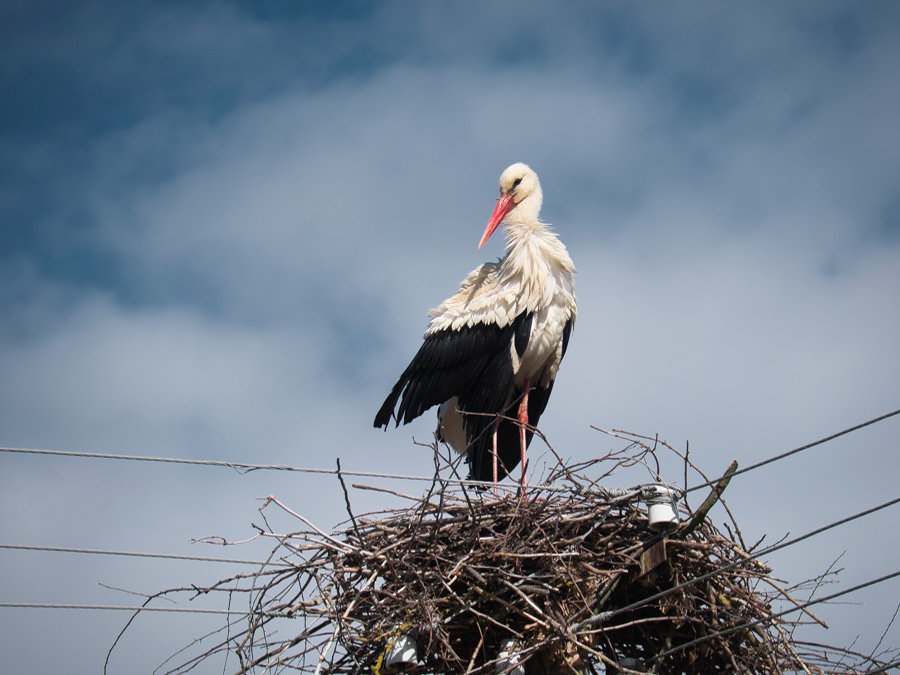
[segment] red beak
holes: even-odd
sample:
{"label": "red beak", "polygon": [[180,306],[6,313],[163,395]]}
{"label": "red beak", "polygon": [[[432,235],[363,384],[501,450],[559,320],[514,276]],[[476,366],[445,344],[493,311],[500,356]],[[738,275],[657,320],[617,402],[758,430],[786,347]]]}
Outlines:
{"label": "red beak", "polygon": [[480,242],[478,246],[479,250],[483,246],[506,216],[512,208],[516,205],[511,194],[502,194],[497,203],[491,215],[488,223]]}

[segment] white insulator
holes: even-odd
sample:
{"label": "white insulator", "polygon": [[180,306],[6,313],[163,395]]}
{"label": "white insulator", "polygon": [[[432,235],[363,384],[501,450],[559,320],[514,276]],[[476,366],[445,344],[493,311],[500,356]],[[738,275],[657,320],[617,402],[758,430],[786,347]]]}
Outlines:
{"label": "white insulator", "polygon": [[417,665],[417,646],[415,638],[408,634],[403,634],[398,637],[390,646],[384,659],[383,672],[388,673],[396,673],[403,672]]}
{"label": "white insulator", "polygon": [[520,656],[517,650],[516,641],[511,639],[506,641],[501,644],[495,671],[496,675],[524,675],[525,671],[524,666],[520,664]]}
{"label": "white insulator", "polygon": [[644,493],[646,497],[648,508],[649,526],[653,529],[662,529],[670,524],[679,522],[676,506],[676,501],[681,496],[678,490],[662,484],[644,486]]}

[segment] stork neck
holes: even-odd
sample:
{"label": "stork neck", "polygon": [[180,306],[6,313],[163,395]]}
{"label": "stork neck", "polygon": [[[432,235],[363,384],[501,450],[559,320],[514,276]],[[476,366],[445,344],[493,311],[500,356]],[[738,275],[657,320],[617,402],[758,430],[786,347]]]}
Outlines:
{"label": "stork neck", "polygon": [[527,223],[512,223],[505,226],[507,241],[506,255],[501,264],[506,274],[513,275],[525,273],[526,276],[546,274],[556,274],[560,272],[573,273],[575,268],[564,245],[549,227],[537,220]]}
{"label": "stork neck", "polygon": [[555,233],[546,225],[539,221],[523,222],[505,223],[504,232],[507,241],[506,250],[507,256],[521,249],[526,249],[533,254],[540,255],[545,248],[558,246],[562,245]]}

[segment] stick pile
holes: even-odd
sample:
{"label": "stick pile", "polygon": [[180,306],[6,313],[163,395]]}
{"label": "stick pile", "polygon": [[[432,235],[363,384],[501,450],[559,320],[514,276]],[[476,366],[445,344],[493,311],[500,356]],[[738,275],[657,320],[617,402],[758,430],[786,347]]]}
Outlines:
{"label": "stick pile", "polygon": [[[325,673],[382,672],[388,647],[404,634],[416,639],[420,673],[495,672],[503,645],[512,639],[523,665],[535,659],[531,672],[589,672],[599,664],[629,663],[640,671],[653,666],[655,672],[773,672],[800,669],[802,660],[787,640],[792,622],[770,618],[773,597],[756,589],[769,578],[770,570],[704,521],[688,538],[665,537],[649,529],[645,508],[633,497],[610,498],[600,494],[547,493],[527,500],[516,494],[497,499],[442,492],[437,499],[377,520],[359,519],[338,545],[320,543],[322,558],[311,573],[316,591],[302,611],[326,618],[336,646]],[[740,558],[742,566],[620,614],[614,612],[686,580],[703,575]],[[709,638],[692,646],[675,650],[654,664],[653,656],[699,638]],[[749,628],[727,631],[746,622],[757,622]]]}
{"label": "stick pile", "polygon": [[[257,572],[231,577],[196,593],[228,592],[232,608],[235,594],[245,593],[250,605],[243,622],[229,622],[224,640],[169,672],[186,672],[216,653],[226,652],[239,660],[239,672],[374,673],[405,672],[428,673],[680,673],[751,672],[859,673],[878,666],[876,659],[841,649],[794,642],[794,627],[818,620],[809,610],[777,615],[799,604],[727,524],[723,534],[705,516],[727,482],[721,482],[698,512],[681,505],[681,521],[662,530],[649,527],[643,490],[610,492],[566,469],[542,486],[501,495],[436,480],[426,495],[409,498],[411,506],[366,517],[354,516],[347,501],[350,520],[337,533],[325,533],[272,497],[266,505],[280,507],[304,524],[290,535],[261,532],[279,539],[269,563]],[[399,665],[388,655],[407,638],[416,648]],[[737,565],[696,583],[679,586],[733,563]]]}

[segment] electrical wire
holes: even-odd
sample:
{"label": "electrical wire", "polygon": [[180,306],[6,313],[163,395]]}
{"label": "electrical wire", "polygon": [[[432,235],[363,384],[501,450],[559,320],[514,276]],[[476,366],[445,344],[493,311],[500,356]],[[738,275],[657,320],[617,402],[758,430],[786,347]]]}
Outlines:
{"label": "electrical wire", "polygon": [[[373,472],[350,471],[276,464],[263,464],[168,457],[132,455],[109,453],[22,448],[0,447],[0,452],[85,458],[179,464],[199,466],[214,466],[234,469],[242,473],[265,470],[375,478],[417,481],[434,481],[434,476],[422,476]],[[735,471],[732,477],[748,472],[822,444],[900,414],[898,409],[840,431],[823,438],[766,459]],[[455,479],[441,479],[444,483],[478,487],[492,486],[504,489],[519,489],[518,485],[495,485],[490,482]],[[719,479],[715,479],[689,487],[683,492],[688,493],[705,487],[714,486]],[[558,487],[543,485],[537,486],[533,489],[551,491],[569,491],[569,487]]]}
{"label": "electrical wire", "polygon": [[[580,622],[573,627],[573,633],[595,623],[607,621],[611,618],[649,604],[683,588],[712,577],[745,563],[748,559],[738,559],[702,575],[687,580],[663,591],[658,592],[640,600],[616,609],[598,613]],[[763,556],[788,547],[839,526],[866,516],[894,505],[900,503],[900,496],[881,504],[833,522],[794,538],[770,546],[754,552],[754,559],[758,559]]]}
{"label": "electrical wire", "polygon": [[[743,468],[741,468],[732,473],[732,478],[736,476],[756,469],[766,465],[828,442],[835,439],[900,414],[900,409],[898,409],[840,431],[823,438],[774,456]],[[685,494],[699,489],[715,485],[719,479],[718,478],[686,489]]]}
{"label": "electrical wire", "polygon": [[[375,472],[353,471],[274,464],[257,464],[216,460],[205,460],[170,457],[148,456],[93,452],[22,448],[0,447],[0,452],[15,454],[28,454],[66,457],[162,463],[230,468],[242,474],[258,471],[281,471],[327,475],[431,482],[435,480],[435,476],[423,476]],[[448,478],[440,478],[438,482],[478,488],[496,488],[509,491],[516,491],[522,487],[519,483],[496,484],[491,481],[482,481]],[[571,492],[571,487],[544,485],[525,486],[532,492]],[[604,491],[616,497],[620,491],[610,490]]]}
{"label": "electrical wire", "polygon": [[[432,481],[434,477],[372,472],[352,471],[271,464],[256,464],[218,460],[205,460],[169,457],[131,455],[110,453],[20,448],[5,448],[0,448],[0,452],[101,459],[164,463],[231,468],[243,473],[262,470],[282,471],[317,474],[422,481]],[[458,479],[442,479],[442,482],[483,487],[486,483],[482,481],[470,481]]]}
{"label": "electrical wire", "polygon": [[[705,574],[691,579],[618,609],[599,613],[588,618],[573,627],[574,632],[580,630],[594,623],[608,620],[620,614],[636,609],[677,591],[687,586],[712,577],[744,563],[742,558]],[[755,553],[756,558],[785,548],[839,526],[900,503],[900,497],[833,522],[792,539],[765,548]],[[167,554],[140,554],[129,552],[110,552],[85,549],[63,549],[59,547],[33,547],[13,545],[0,545],[0,548],[12,548],[36,550],[58,550],[89,553],[109,553],[115,555],[145,555],[152,557],[175,558],[193,560],[211,560],[198,557],[182,556],[174,556]],[[44,605],[31,603],[0,603],[0,607],[34,607],[86,609],[93,607],[100,609],[128,609],[127,607],[109,606]],[[217,562],[242,562],[252,564],[263,564],[258,561],[241,561],[230,559],[210,559]],[[898,576],[898,572],[890,576]],[[840,593],[844,594],[850,591]]]}
{"label": "electrical wire", "polygon": [[87,458],[179,464],[201,466],[214,466],[234,469],[244,473],[260,470],[270,470],[335,475],[339,473],[347,476],[389,478],[413,480],[426,480],[425,477],[370,472],[340,471],[333,469],[310,468],[285,465],[243,463],[220,460],[207,460],[167,457],[130,455],[109,453],[20,448],[5,448],[0,448],[0,452],[60,456],[78,458]]}
{"label": "electrical wire", "polygon": [[247,615],[247,611],[205,608],[190,608],[168,607],[107,605],[72,604],[52,603],[28,603],[0,602],[0,608],[54,609],[91,610],[116,611],[126,611],[137,612],[141,611],[179,613],[215,614],[224,615]]}
{"label": "electrical wire", "polygon": [[713,633],[699,637],[656,654],[653,658],[657,660],[681,650],[707,641],[719,636],[725,635],[766,622],[771,620],[806,608],[810,606],[823,603],[834,599],[900,576],[900,570],[897,571],[832,594],[814,599],[802,604],[793,606],[783,611],[773,614],[762,619],[758,619],[729,627]]}
{"label": "electrical wire", "polygon": [[72,553],[100,555],[124,556],[205,562],[240,564],[262,566],[266,564],[264,561],[224,558],[195,556],[172,554],[126,551],[64,547],[9,544],[0,544],[0,549]]}

